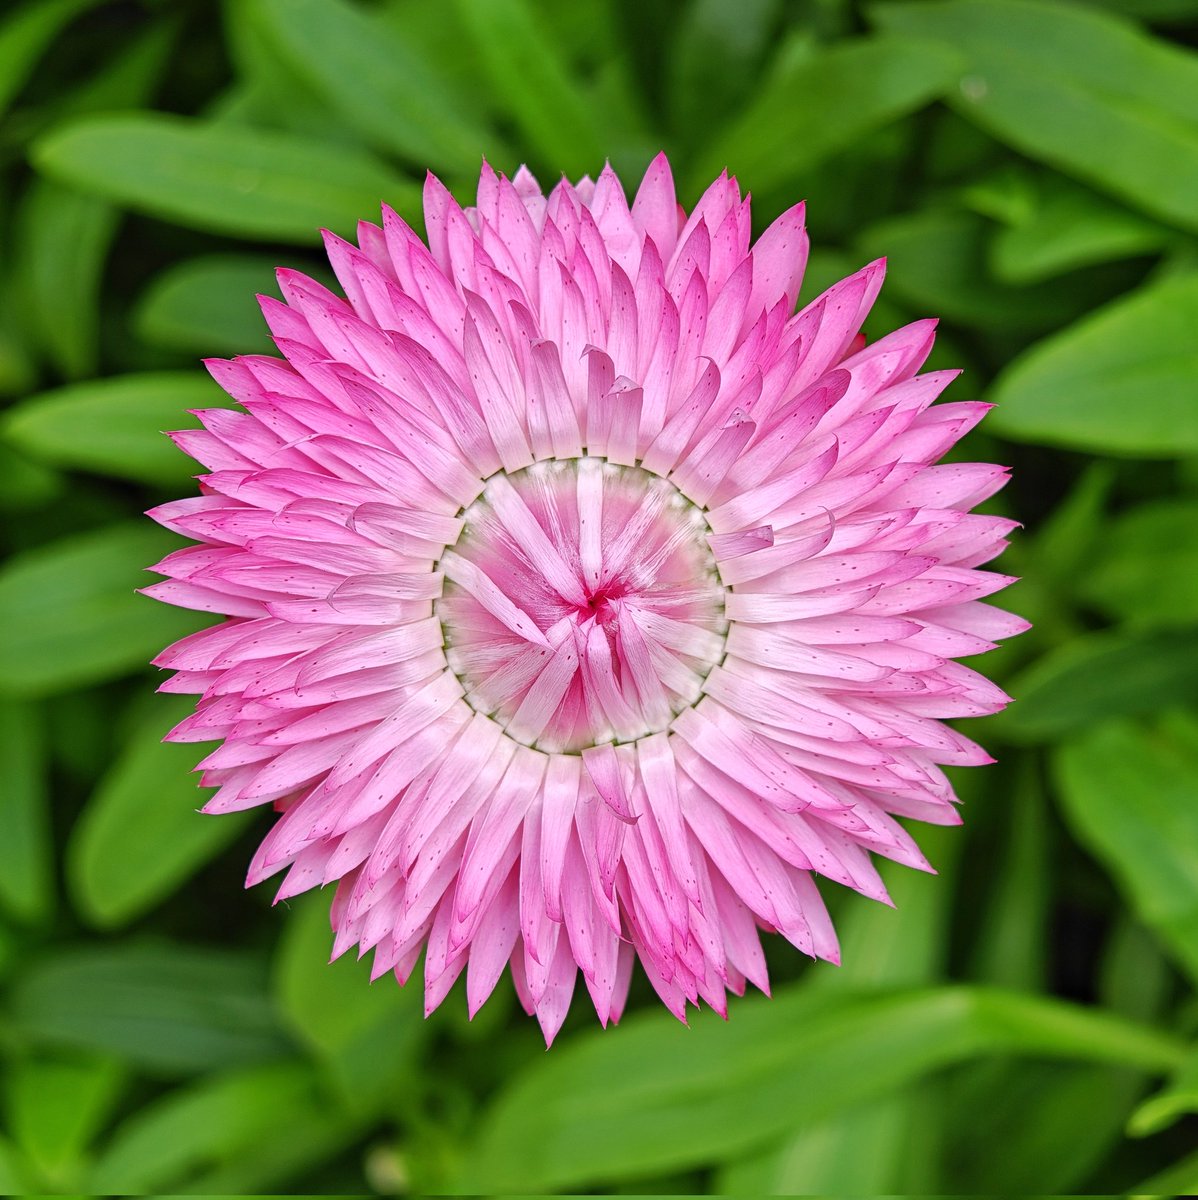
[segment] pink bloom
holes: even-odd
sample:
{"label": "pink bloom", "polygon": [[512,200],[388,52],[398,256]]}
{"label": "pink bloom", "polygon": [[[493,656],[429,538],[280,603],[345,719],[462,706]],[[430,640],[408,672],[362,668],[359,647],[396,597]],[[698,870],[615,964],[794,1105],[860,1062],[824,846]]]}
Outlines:
{"label": "pink bloom", "polygon": [[814,875],[887,900],[870,852],[928,869],[898,817],[945,824],[959,821],[942,764],[984,764],[987,754],[940,719],[996,712],[1007,697],[954,657],[979,653],[1026,623],[982,602],[1009,579],[976,569],[999,552],[1013,522],[968,511],[1003,485],[1004,469],[980,464],[931,465],[985,414],[983,403],[932,404],[955,373],[918,373],[932,346],[934,322],[920,321],[866,346],[858,331],[882,283],[883,262],[872,263],[793,314],[808,249],[801,204],[781,215],[750,250],[750,202],[722,175],[686,215],[663,155],[651,164],[631,208],[613,171],[544,194],[525,169],[510,181],[483,166],[476,208],[461,209],[433,177],[425,189],[427,247],[395,213],[359,228],[358,246],[325,236],[346,300],[292,270],[278,272],[285,303],[263,298],[263,311],[285,360],[254,355],[208,365],[245,411],[212,410],[174,440],[207,468],[200,495],[154,509],[155,520],[199,542],[165,558],[150,595],[227,619],[174,645],[155,661],[176,673],[163,688],[202,696],[173,739],[224,743],[200,763],[215,814],[271,803],[280,816],[249,867],[251,885],[287,868],[280,898],[334,881],[335,952],[374,950],[373,971],[406,982],[423,950],[426,1009],[437,1007],[463,969],[472,1014],[509,966],[520,999],[553,1040],[581,974],[601,1022],[620,1018],[636,959],[677,1016],[701,999],[724,1014],[727,992],[768,986],[758,929],[780,933],[806,954],[836,962],[839,950]]}

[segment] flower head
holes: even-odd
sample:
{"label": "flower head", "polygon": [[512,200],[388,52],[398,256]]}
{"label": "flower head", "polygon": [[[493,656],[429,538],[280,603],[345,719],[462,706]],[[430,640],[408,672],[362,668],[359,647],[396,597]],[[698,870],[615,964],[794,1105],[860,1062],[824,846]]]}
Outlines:
{"label": "flower head", "polygon": [[296,272],[278,272],[284,302],[261,300],[282,358],[249,356],[208,366],[244,411],[212,410],[174,440],[205,467],[201,495],[160,506],[152,516],[198,542],[167,557],[149,594],[227,619],[170,647],[156,662],[176,672],[164,688],[202,696],[173,738],[223,743],[200,764],[215,814],[271,803],[280,816],[250,865],[250,884],[286,869],[280,898],[334,881],[335,950],[373,950],[373,972],[407,980],[423,951],[427,1009],[439,1004],[463,969],[472,1013],[509,967],[520,999],[551,1040],[565,1016],[579,971],[601,1021],[619,1019],[635,960],[676,1015],[701,999],[724,1013],[727,992],[768,986],[758,930],[777,931],[808,955],[836,961],[838,944],[813,878],[818,875],[885,900],[870,852],[927,868],[899,817],[956,823],[955,798],[941,766],[988,762],[983,750],[940,720],[997,711],[1004,693],[953,658],[983,651],[1025,623],[981,602],[1009,580],[976,568],[1000,551],[1013,522],[968,511],[1004,483],[999,466],[933,463],[984,415],[982,403],[933,404],[954,373],[918,373],[932,346],[934,323],[924,320],[867,345],[858,331],[882,283],[883,263],[869,264],[793,314],[808,251],[801,204],[783,213],[750,249],[750,211],[734,180],[722,175],[686,215],[663,155],[652,163],[630,207],[613,171],[544,194],[525,169],[509,181],[484,165],[475,208],[461,209],[434,178],[424,192],[428,246],[393,212],[358,229],[358,246],[325,235],[344,300]]}

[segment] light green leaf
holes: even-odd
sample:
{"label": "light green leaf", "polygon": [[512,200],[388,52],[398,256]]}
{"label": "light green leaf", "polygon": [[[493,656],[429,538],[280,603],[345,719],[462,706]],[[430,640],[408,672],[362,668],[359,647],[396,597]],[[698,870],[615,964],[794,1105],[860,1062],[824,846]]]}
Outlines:
{"label": "light green leaf", "polygon": [[54,955],[28,966],[12,990],[8,1025],[15,1035],[36,1043],[118,1056],[131,1065],[155,1076],[172,1077],[245,1065],[281,1056],[286,1049],[265,990],[265,981],[257,955],[157,942],[131,942],[58,949]]}
{"label": "light green leaf", "polygon": [[1142,505],[1123,514],[1105,526],[1096,555],[1077,581],[1078,594],[1097,609],[1136,627],[1158,627],[1198,623],[1198,502],[1175,500]]}
{"label": "light green leaf", "polygon": [[991,721],[994,728],[1017,741],[1041,742],[1074,732],[1108,717],[1147,713],[1198,700],[1198,631],[1180,631],[1132,636],[1105,633],[1081,636],[1055,649],[1012,682],[1009,689],[1018,702]]}
{"label": "light green leaf", "polygon": [[204,372],[194,371],[140,373],[78,383],[30,397],[11,408],[0,421],[0,433],[15,446],[50,465],[88,470],[153,484],[181,484],[196,474],[195,463],[173,445],[163,432],[197,426],[189,410],[231,406],[233,402]]}
{"label": "light green leaf", "polygon": [[167,644],[204,625],[205,618],[140,596],[134,590],[150,581],[144,570],[179,545],[178,539],[144,519],[62,539],[13,557],[0,571],[0,626],[6,634],[0,641],[0,695],[41,695],[117,677],[143,665]]}
{"label": "light green leaf", "polygon": [[1073,5],[1037,0],[951,0],[939,2],[875,4],[871,16],[883,29],[937,41],[965,58],[955,103],[963,114],[1017,150],[1100,187],[1155,216],[1193,231],[1198,223],[1198,55],[1147,35],[1130,22]]}
{"label": "light green leaf", "polygon": [[0,699],[0,754],[6,767],[0,797],[0,901],[22,920],[37,921],[49,914],[54,904],[53,852],[51,838],[45,738],[40,711],[32,704]]}
{"label": "light green leaf", "polygon": [[788,183],[797,173],[832,154],[850,148],[865,135],[928,103],[952,85],[960,71],[956,55],[940,46],[898,37],[879,37],[839,43],[793,60],[758,88],[749,104],[709,140],[687,176],[693,189],[705,187],[725,166],[755,193]]}
{"label": "light green leaf", "polygon": [[[97,1195],[141,1194],[156,1191],[183,1191],[199,1171],[244,1156],[252,1156],[260,1140],[309,1116],[320,1103],[314,1074],[308,1065],[287,1062],[231,1072],[192,1086],[174,1090],[136,1112],[121,1125],[98,1159],[87,1183]],[[335,1110],[327,1113],[329,1124],[340,1124]]]}
{"label": "light green leaf", "polygon": [[1177,712],[1148,730],[1123,721],[1099,725],[1061,746],[1053,755],[1063,812],[1078,839],[1103,863],[1144,921],[1194,979],[1198,979],[1198,804],[1198,721]]}
{"label": "light green leaf", "polygon": [[574,179],[586,174],[594,176],[614,150],[601,112],[587,101],[559,47],[552,41],[527,0],[491,0],[483,5],[469,0],[457,0],[456,12],[482,60],[496,98],[502,102],[531,147],[555,174],[561,172]]}
{"label": "light green leaf", "polygon": [[194,766],[202,755],[193,744],[170,744],[160,739],[195,707],[191,697],[158,697],[148,720],[141,723],[98,784],[74,828],[68,848],[67,875],[76,907],[89,921],[107,928],[127,923],[171,893],[244,830],[250,814],[209,817],[196,812],[210,793],[198,787]]}
{"label": "light green leaf", "polygon": [[511,156],[495,134],[472,117],[455,92],[396,27],[343,0],[242,0],[232,8],[234,20],[251,22],[282,60],[366,139],[383,150],[401,155],[418,167],[473,175],[483,157],[503,163]]}
{"label": "light green leaf", "polygon": [[280,1012],[291,1029],[325,1062],[346,1103],[356,1110],[374,1108],[410,1085],[410,1073],[417,1048],[423,1042],[426,1030],[420,990],[415,987],[400,989],[390,974],[371,984],[368,964],[348,955],[333,964],[329,962],[332,945],[327,896],[317,894],[298,902],[298,911],[291,914],[275,968],[275,986]]}
{"label": "light green leaf", "polygon": [[95,4],[98,0],[27,0],[24,4],[8,12],[5,20],[0,23],[0,115],[21,89],[43,53],[64,26],[78,14]]}
{"label": "light green leaf", "polygon": [[770,1000],[749,1000],[736,1005],[730,1023],[702,1013],[688,1031],[661,1014],[630,1020],[616,1038],[585,1034],[528,1067],[503,1090],[485,1113],[481,1133],[458,1186],[467,1191],[544,1190],[616,1180],[716,1162],[803,1125],[880,1096],[935,1069],[981,1055],[1011,1053],[1132,1065],[1157,1072],[1175,1066],[1183,1051],[1174,1039],[1135,1024],[1054,1000],[964,987],[854,998],[838,992],[812,992],[801,987],[781,990]]}
{"label": "light green leaf", "polygon": [[419,211],[420,189],[363,152],[293,135],[212,123],[163,113],[87,116],[56,127],[35,143],[32,157],[37,170],[70,185],[164,220],[212,232],[282,242],[315,243],[321,225],[350,235],[360,219],[377,219],[381,201],[410,214]]}
{"label": "light green leaf", "polygon": [[1113,302],[1036,346],[1001,373],[988,398],[999,405],[988,419],[989,431],[1018,440],[1107,454],[1168,458],[1198,452],[1198,404],[1192,383],[1198,370],[1198,350],[1192,332],[1198,324],[1198,275],[1189,273],[1152,283]]}
{"label": "light green leaf", "polygon": [[273,259],[236,255],[213,255],[179,261],[156,276],[137,303],[132,322],[139,337],[153,345],[211,355],[270,352],[272,345],[255,295],[275,293],[274,270],[278,264]]}
{"label": "light green leaf", "polygon": [[4,1095],[8,1128],[18,1144],[46,1180],[60,1189],[72,1190],[79,1185],[78,1173],[84,1151],[107,1119],[119,1097],[124,1078],[120,1065],[109,1059],[63,1061],[32,1059],[12,1063],[5,1078]]}

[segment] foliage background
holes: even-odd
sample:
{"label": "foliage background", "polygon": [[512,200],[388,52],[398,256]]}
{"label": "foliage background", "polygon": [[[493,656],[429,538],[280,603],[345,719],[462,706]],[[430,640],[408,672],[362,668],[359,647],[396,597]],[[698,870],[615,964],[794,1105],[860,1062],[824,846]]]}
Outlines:
{"label": "foliage background", "polygon": [[[0,438],[4,565],[0,572],[0,1056],[0,1190],[45,1192],[684,1191],[1019,1193],[1198,1191],[1198,1059],[1186,1044],[1198,1031],[1198,120],[1198,4],[1191,0],[930,0],[862,5],[846,0],[314,0],[21,0],[0,15]],[[1019,699],[1007,713],[971,727],[1000,763],[961,779],[966,826],[922,835],[940,878],[889,872],[898,911],[833,894],[847,965],[810,967],[786,946],[770,945],[776,998],[735,1003],[728,1025],[704,1012],[687,1031],[658,1010],[641,980],[623,1029],[601,1034],[579,1003],[551,1055],[504,986],[472,1025],[457,994],[426,1022],[417,991],[367,985],[363,964],[325,966],[327,897],[270,909],[268,889],[242,893],[242,872],[266,818],[199,818],[189,748],[159,745],[186,699],[156,695],[146,660],[195,622],[132,592],[170,541],[139,514],[155,502],[189,492],[194,467],[157,434],[221,398],[197,358],[269,348],[251,295],[271,289],[275,264],[321,272],[318,226],[348,233],[385,198],[416,223],[422,168],[438,170],[465,202],[481,153],[509,173],[524,160],[547,182],[613,165],[634,179],[658,147],[670,151],[687,204],[725,164],[754,192],[757,226],[806,195],[815,250],[805,297],[883,252],[891,266],[870,334],[927,314],[943,317],[936,364],[968,368],[953,392],[1000,404],[962,454],[1016,468],[999,506],[1027,524],[1004,566],[1026,578],[1007,597],[1036,629],[983,662]]]}

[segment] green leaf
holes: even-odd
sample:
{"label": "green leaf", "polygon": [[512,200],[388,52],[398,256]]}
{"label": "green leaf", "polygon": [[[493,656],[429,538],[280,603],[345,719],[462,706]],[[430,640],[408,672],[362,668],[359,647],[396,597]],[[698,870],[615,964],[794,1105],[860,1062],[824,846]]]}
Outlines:
{"label": "green leaf", "polygon": [[613,149],[601,112],[587,102],[560,48],[552,41],[527,0],[490,0],[484,4],[458,0],[455,10],[481,58],[497,100],[501,101],[528,143],[555,175],[560,171],[572,178],[596,173]]}
{"label": "green leaf", "polygon": [[0,509],[18,511],[39,508],[60,495],[65,485],[63,478],[59,473],[18,453],[11,447],[0,441]]}
{"label": "green leaf", "polygon": [[989,259],[997,277],[1014,284],[1034,283],[1081,267],[1161,251],[1175,235],[1166,228],[1056,175],[1040,180],[1033,208],[1019,220],[995,235]]}
{"label": "green leaf", "polygon": [[1085,635],[1056,648],[1011,683],[1010,690],[1018,702],[990,722],[993,728],[1018,741],[1040,742],[1077,731],[1108,717],[1147,713],[1198,700],[1198,631],[1179,631],[1131,636],[1108,633]]}
{"label": "green leaf", "polygon": [[363,152],[293,135],[212,123],[163,113],[90,116],[59,125],[34,143],[32,158],[38,170],[58,180],[158,218],[210,232],[272,241],[314,243],[321,225],[351,234],[360,219],[376,219],[383,200],[409,214],[419,211],[420,189]]}
{"label": "green leaf", "polygon": [[727,1168],[718,1176],[719,1195],[755,1195],[890,1196],[904,1192],[897,1184],[912,1133],[912,1123],[920,1115],[910,1090],[899,1091],[802,1128],[776,1148]]}
{"label": "green leaf", "polygon": [[1175,1040],[1145,1027],[1058,1001],[962,987],[853,998],[839,992],[812,992],[801,987],[779,990],[773,999],[742,1001],[727,1024],[704,1012],[688,1031],[660,1013],[628,1021],[617,1037],[583,1035],[521,1072],[485,1111],[481,1132],[458,1186],[467,1191],[543,1190],[622,1179],[716,1162],[795,1128],[884,1094],[935,1069],[981,1055],[1011,1053],[1126,1064],[1157,1072],[1175,1066],[1183,1050]]}
{"label": "green leaf", "polygon": [[692,0],[681,20],[668,62],[668,99],[673,128],[691,139],[713,127],[726,113],[739,107],[754,85],[763,59],[768,52],[779,14],[779,0]]}
{"label": "green leaf", "polygon": [[1124,513],[1104,528],[1100,547],[1084,573],[1077,578],[1077,593],[1095,608],[1134,627],[1150,628],[1198,623],[1198,502],[1177,500],[1143,505]]}
{"label": "green leaf", "polygon": [[1071,287],[1016,288],[990,280],[986,260],[990,223],[970,212],[930,207],[880,221],[860,233],[855,244],[861,261],[884,257],[887,262],[886,288],[892,298],[900,297],[912,311],[944,317],[964,324],[1004,333],[1035,332],[1072,318],[1083,307]]}
{"label": "green leaf", "polygon": [[965,60],[955,104],[964,115],[1017,150],[1108,191],[1147,212],[1186,229],[1198,229],[1198,55],[1145,34],[1129,22],[1073,5],[1025,0],[951,0],[940,2],[876,4],[871,12],[876,23],[890,31],[934,40],[960,54]]}
{"label": "green leaf", "polygon": [[1193,380],[1198,369],[1198,351],[1192,333],[1198,321],[1198,274],[1183,274],[1152,283],[1101,308],[1056,335],[1038,343],[1000,375],[988,397],[999,405],[987,420],[990,431],[1013,439],[1105,454],[1168,458],[1198,452],[1198,404],[1194,403]]}
{"label": "green leaf", "polygon": [[196,465],[162,434],[197,425],[189,410],[232,406],[232,401],[203,371],[192,371],[140,373],[78,383],[30,397],[11,408],[0,420],[0,433],[16,447],[53,466],[83,469],[153,484],[182,484],[196,473]]}
{"label": "green leaf", "polygon": [[1169,1127],[1186,1115],[1198,1112],[1198,1051],[1193,1051],[1161,1090],[1139,1105],[1128,1122],[1128,1132],[1133,1136],[1149,1136]]}
{"label": "green leaf", "polygon": [[[101,309],[100,288],[106,261],[120,214],[104,201],[49,180],[34,180],[25,193],[19,214],[15,242],[15,271],[21,291],[22,306],[32,339],[56,370],[68,378],[79,378],[96,373]],[[57,117],[136,106],[146,101],[163,72],[178,28],[173,20],[153,23],[123,51],[102,64],[98,71],[54,106]]]}
{"label": "green leaf", "polygon": [[146,568],[180,545],[177,538],[144,519],[65,538],[13,557],[0,571],[0,626],[6,634],[0,641],[0,695],[41,695],[117,677],[139,667],[169,643],[202,626],[204,617],[141,597],[134,589],[147,583]]}
{"label": "green leaf", "polygon": [[32,704],[0,699],[0,753],[5,765],[4,787],[0,790],[0,827],[4,832],[0,842],[0,900],[12,912],[25,921],[37,921],[51,913],[54,901],[53,854],[47,786],[46,742],[40,711]]}
{"label": "green leaf", "polygon": [[956,55],[942,47],[899,37],[879,37],[842,42],[796,59],[758,88],[748,105],[710,139],[687,175],[692,188],[702,188],[725,167],[756,193],[788,183],[798,172],[837,152],[850,148],[867,134],[928,103],[952,85],[960,68]]}
{"label": "green leaf", "polygon": [[34,1059],[12,1063],[5,1079],[4,1095],[8,1129],[43,1177],[58,1188],[73,1189],[79,1185],[78,1172],[85,1149],[107,1119],[118,1099],[125,1078],[118,1064],[109,1059],[65,1061]]}
{"label": "green leaf", "polygon": [[256,955],[159,942],[133,942],[65,948],[27,968],[12,990],[9,1025],[15,1034],[40,1044],[115,1055],[149,1074],[168,1078],[240,1066],[278,1057],[286,1050],[266,992],[264,975]]}
{"label": "green leaf", "polygon": [[38,342],[56,368],[71,378],[94,373],[97,362],[100,307],[99,286],[104,263],[116,228],[118,214],[107,203],[47,180],[35,180],[27,192],[20,220],[19,245],[22,250],[19,271],[26,317]]}
{"label": "green leaf", "polygon": [[211,817],[196,812],[210,793],[198,787],[194,769],[200,754],[194,745],[165,743],[160,739],[195,707],[191,697],[158,696],[148,720],[142,721],[100,781],[73,830],[68,848],[67,875],[76,907],[88,920],[103,927],[120,926],[156,905],[234,839],[245,828],[250,814]]}
{"label": "green leaf", "polygon": [[[231,1072],[169,1093],[137,1111],[120,1126],[98,1159],[87,1183],[96,1194],[145,1194],[151,1191],[183,1191],[201,1170],[254,1154],[258,1142],[280,1128],[293,1128],[320,1106],[312,1069],[304,1064],[287,1062]],[[341,1124],[336,1111],[326,1112],[329,1124]]]}
{"label": "green leaf", "polygon": [[78,14],[95,4],[98,0],[26,0],[25,4],[8,14],[7,19],[0,23],[0,115],[8,107],[12,99],[18,94],[43,53],[64,26]]}
{"label": "green leaf", "polygon": [[505,162],[511,154],[487,127],[474,121],[454,90],[395,27],[343,0],[242,0],[231,8],[235,20],[251,22],[282,60],[370,143],[408,159],[416,166],[473,175],[483,157]]}
{"label": "green leaf", "polygon": [[179,261],[157,275],[139,299],[132,320],[138,336],[150,344],[178,350],[208,354],[265,353],[272,347],[256,297],[260,294],[274,294],[274,271],[277,264],[273,259],[236,255],[213,255]]}
{"label": "green leaf", "polygon": [[1156,1198],[1198,1195],[1198,1151],[1186,1156],[1134,1187],[1128,1190],[1128,1194],[1137,1198]]}
{"label": "green leaf", "polygon": [[998,861],[994,884],[987,894],[981,924],[973,940],[971,978],[993,985],[1028,990],[1044,990],[1046,979],[1046,936],[1052,912],[1048,821],[1039,776],[1027,756],[1019,762],[1010,790],[1004,841],[996,850]]}
{"label": "green leaf", "polygon": [[419,988],[400,989],[390,974],[372,984],[368,965],[348,955],[330,964],[332,942],[327,897],[319,894],[298,902],[299,911],[291,913],[275,967],[275,989],[281,1014],[291,1030],[325,1062],[346,1103],[356,1109],[370,1109],[410,1086],[410,1073],[417,1048],[423,1043],[426,1029]]}
{"label": "green leaf", "polygon": [[1073,1195],[1080,1191],[1122,1138],[1124,1121],[1145,1081],[1141,1072],[1099,1065],[1009,1061],[984,1064],[992,1070],[963,1072],[945,1100],[945,1192],[965,1196]]}
{"label": "green leaf", "polygon": [[1178,713],[1147,730],[1123,721],[1098,725],[1061,746],[1054,754],[1054,767],[1064,813],[1077,838],[1102,862],[1141,917],[1194,979],[1198,979],[1198,809],[1193,800],[1198,791],[1198,719]]}
{"label": "green leaf", "polygon": [[32,1183],[27,1178],[28,1165],[23,1162],[19,1154],[6,1138],[0,1136],[0,1195],[9,1195],[14,1196],[31,1194],[33,1190]]}

